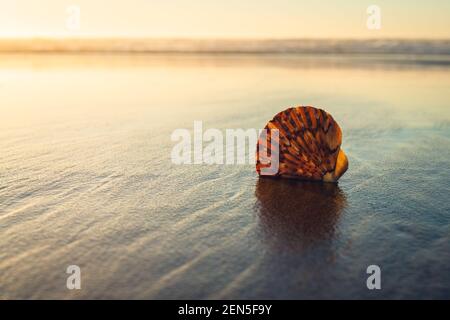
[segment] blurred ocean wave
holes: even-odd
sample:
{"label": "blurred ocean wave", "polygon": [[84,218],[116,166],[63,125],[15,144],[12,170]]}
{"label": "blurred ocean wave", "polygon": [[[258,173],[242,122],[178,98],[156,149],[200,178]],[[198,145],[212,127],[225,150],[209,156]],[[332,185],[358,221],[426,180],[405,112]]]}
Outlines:
{"label": "blurred ocean wave", "polygon": [[102,39],[62,38],[60,39],[0,39],[0,52],[82,52],[167,53],[214,53],[221,54],[225,53],[262,54],[400,54],[423,55],[450,55],[450,39],[442,40],[379,39],[351,40],[305,39],[262,40],[204,39],[144,39],[140,38],[112,39]]}

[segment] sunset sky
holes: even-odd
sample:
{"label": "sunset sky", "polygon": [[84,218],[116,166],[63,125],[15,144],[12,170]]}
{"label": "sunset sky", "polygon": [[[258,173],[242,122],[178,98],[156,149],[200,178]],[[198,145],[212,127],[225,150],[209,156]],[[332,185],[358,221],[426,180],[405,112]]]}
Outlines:
{"label": "sunset sky", "polygon": [[[369,1],[363,0],[338,0],[316,1],[292,0],[230,0],[224,1],[206,0],[18,0],[0,0],[0,37],[108,36],[215,38],[365,38],[372,37],[395,38],[450,38],[450,1],[446,0],[411,1],[401,0],[394,1],[382,0]],[[367,15],[366,10],[371,3],[381,7],[381,30],[369,30],[366,26]],[[65,26],[68,18],[67,7],[71,5],[77,5],[81,8],[80,30],[70,30]]]}

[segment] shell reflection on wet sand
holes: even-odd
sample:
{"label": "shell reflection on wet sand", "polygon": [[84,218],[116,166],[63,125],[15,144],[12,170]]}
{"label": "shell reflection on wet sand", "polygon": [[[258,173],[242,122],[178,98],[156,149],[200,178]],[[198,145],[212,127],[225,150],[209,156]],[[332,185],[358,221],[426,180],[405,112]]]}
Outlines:
{"label": "shell reflection on wet sand", "polygon": [[260,178],[256,183],[257,210],[262,231],[267,241],[279,249],[287,248],[294,249],[304,249],[312,245],[331,240],[337,236],[337,227],[339,219],[347,203],[345,195],[338,185],[334,184],[288,180],[283,180],[271,178]]}

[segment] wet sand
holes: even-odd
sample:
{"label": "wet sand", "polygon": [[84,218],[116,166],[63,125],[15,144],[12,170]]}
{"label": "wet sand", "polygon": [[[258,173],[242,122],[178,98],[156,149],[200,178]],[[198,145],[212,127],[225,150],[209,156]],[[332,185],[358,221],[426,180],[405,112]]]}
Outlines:
{"label": "wet sand", "polygon": [[[43,298],[47,299],[98,298],[190,299],[203,298],[307,299],[312,298],[450,298],[450,170],[450,67],[439,59],[395,56],[220,55],[27,55],[2,55],[0,65],[0,298]],[[203,120],[204,128],[262,128],[273,115],[286,107],[302,104],[322,107],[331,113],[343,129],[343,147],[350,160],[350,168],[337,185],[259,179],[251,165],[175,165],[170,162],[171,132],[178,128],[192,129],[194,120]],[[82,290],[66,290],[66,268],[74,263],[82,269]],[[382,290],[368,290],[366,268],[372,264],[380,265],[382,272]]]}

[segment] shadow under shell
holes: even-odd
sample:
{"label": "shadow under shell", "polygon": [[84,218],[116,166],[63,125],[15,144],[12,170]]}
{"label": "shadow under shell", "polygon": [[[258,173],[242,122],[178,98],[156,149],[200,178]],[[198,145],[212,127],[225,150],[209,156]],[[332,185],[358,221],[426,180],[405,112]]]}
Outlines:
{"label": "shadow under shell", "polygon": [[337,184],[291,180],[262,177],[257,181],[255,194],[257,198],[256,209],[258,214],[261,227],[264,236],[278,247],[303,249],[313,244],[331,240],[335,237],[338,221],[347,203],[345,195]]}

